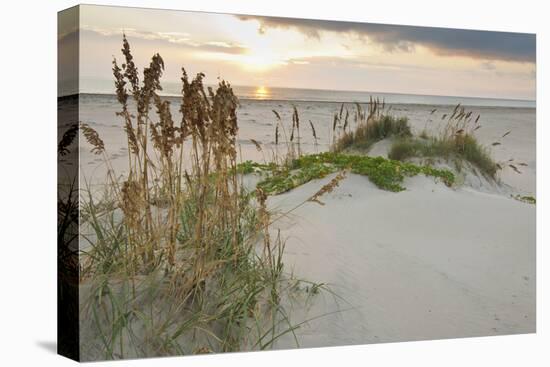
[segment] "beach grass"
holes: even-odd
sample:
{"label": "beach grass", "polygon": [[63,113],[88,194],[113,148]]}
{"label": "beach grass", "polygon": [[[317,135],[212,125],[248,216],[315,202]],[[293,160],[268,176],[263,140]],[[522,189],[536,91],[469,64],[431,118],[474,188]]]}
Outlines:
{"label": "beach grass", "polygon": [[394,141],[388,154],[389,158],[402,161],[407,159],[420,157],[425,158],[443,158],[447,160],[466,161],[472,164],[488,177],[495,178],[498,168],[498,164],[492,159],[487,148],[481,145],[473,135],[462,135],[459,139],[453,138],[440,138],[436,137],[420,138],[415,138],[411,137]]}
{"label": "beach grass", "polygon": [[[411,130],[406,117],[396,117],[392,115],[385,110],[385,104],[376,99],[371,99],[368,105],[368,114],[363,112],[360,105],[356,104],[356,109],[354,117],[355,125],[354,129],[348,122],[347,111],[341,133],[333,140],[331,150],[335,152],[354,151],[358,151],[366,153],[371,148],[373,144],[384,139],[392,137],[408,137],[412,136]],[[334,127],[338,126],[337,122],[341,118],[342,112],[338,115],[335,115],[335,122]]]}
{"label": "beach grass", "polygon": [[430,134],[424,129],[419,136],[408,135],[395,140],[392,144],[388,156],[389,158],[402,161],[412,158],[442,158],[448,161],[455,161],[456,167],[460,170],[464,162],[468,162],[479,170],[484,176],[494,179],[501,166],[491,156],[489,149],[481,144],[476,138],[475,133],[481,126],[479,123],[480,116],[478,115],[474,120],[472,112],[466,112],[463,106],[457,105],[452,114],[449,114],[448,120],[442,131],[438,134]]}
{"label": "beach grass", "polygon": [[[80,286],[83,291],[83,305],[80,316],[85,324],[82,359],[115,359],[262,349],[270,348],[280,336],[293,333],[300,326],[291,323],[289,314],[280,301],[285,292],[295,290],[301,281],[285,274],[283,261],[284,240],[272,233],[270,215],[266,202],[267,195],[260,187],[249,193],[239,180],[236,172],[249,170],[255,167],[237,166],[236,136],[238,130],[236,112],[238,102],[228,82],[220,81],[216,89],[203,86],[204,75],[199,73],[192,80],[182,68],[181,121],[175,121],[170,112],[170,102],[159,97],[164,61],[157,53],[141,75],[138,71],[125,36],[122,49],[124,63],[113,62],[116,95],[121,108],[118,114],[122,121],[128,144],[128,174],[124,177],[116,176],[106,153],[108,148],[98,133],[87,124],[80,124],[82,135],[92,147],[91,152],[102,157],[109,168],[104,189],[99,196],[90,185],[82,189],[80,195],[82,237],[88,244],[81,254]],[[296,115],[294,123],[299,135],[299,121]],[[137,107],[133,110],[128,101],[133,99]],[[325,286],[315,285],[317,291]]]}
{"label": "beach grass", "polygon": [[[313,180],[322,178],[332,173],[347,171],[366,176],[380,189],[396,192],[406,190],[402,184],[405,177],[422,174],[440,179],[450,187],[455,181],[454,173],[444,169],[436,169],[430,166],[407,163],[381,157],[371,157],[365,154],[374,143],[389,137],[412,137],[411,129],[406,118],[396,118],[386,112],[384,102],[371,98],[367,112],[363,110],[360,104],[356,104],[353,119],[355,127],[350,124],[350,112],[343,103],[338,113],[334,114],[333,133],[341,132],[340,136],[334,138],[330,151],[316,154],[305,154],[294,146],[294,131],[299,129],[299,114],[297,108],[293,107],[291,139],[283,140],[287,147],[287,152],[282,159],[277,158],[270,162],[254,162],[249,160],[239,163],[236,170],[240,174],[258,173],[262,178],[257,184],[257,188],[270,195],[277,195],[291,190]],[[276,129],[276,144],[279,143],[278,133],[280,125],[284,136],[286,135],[279,113],[273,110],[278,122]],[[317,137],[315,129],[311,123],[314,143]]]}

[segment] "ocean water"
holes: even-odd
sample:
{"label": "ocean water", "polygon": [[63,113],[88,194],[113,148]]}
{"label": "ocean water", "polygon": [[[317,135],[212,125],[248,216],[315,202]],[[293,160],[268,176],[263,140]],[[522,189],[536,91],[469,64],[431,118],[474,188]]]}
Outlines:
{"label": "ocean water", "polygon": [[[411,104],[442,105],[455,105],[459,103],[466,106],[490,106],[535,108],[536,101],[511,99],[481,98],[450,96],[416,95],[414,94],[382,93],[374,91],[347,91],[321,90],[301,88],[290,88],[247,86],[232,86],[235,93],[241,100],[263,100],[317,102],[347,102],[351,103],[355,102],[364,103],[368,102],[371,97],[376,97],[390,104]],[[80,93],[93,94],[112,94],[114,90],[114,81],[92,78],[81,78],[81,84]],[[162,95],[175,97],[181,95],[181,83],[168,82],[162,81],[163,88]]]}

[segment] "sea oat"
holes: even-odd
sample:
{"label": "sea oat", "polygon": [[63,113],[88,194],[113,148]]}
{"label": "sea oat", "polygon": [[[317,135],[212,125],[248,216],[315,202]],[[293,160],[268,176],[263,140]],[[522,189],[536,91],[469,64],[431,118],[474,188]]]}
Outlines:
{"label": "sea oat", "polygon": [[347,175],[346,171],[341,171],[328,183],[321,187],[322,188],[306,201],[315,202],[321,205],[325,204],[319,200],[323,195],[332,192],[346,176]]}
{"label": "sea oat", "polygon": [[78,124],[73,124],[66,130],[62,137],[62,138],[58,144],[58,155],[63,156],[71,152],[67,149],[70,145],[71,145],[78,133]]}
{"label": "sea oat", "polygon": [[81,123],[80,126],[85,137],[89,144],[90,144],[94,147],[90,151],[95,154],[100,154],[104,153],[105,149],[103,140],[100,138],[98,133],[86,123]]}
{"label": "sea oat", "polygon": [[260,144],[257,140],[253,139],[250,139],[250,141],[254,144],[258,152],[262,151],[262,148]]}

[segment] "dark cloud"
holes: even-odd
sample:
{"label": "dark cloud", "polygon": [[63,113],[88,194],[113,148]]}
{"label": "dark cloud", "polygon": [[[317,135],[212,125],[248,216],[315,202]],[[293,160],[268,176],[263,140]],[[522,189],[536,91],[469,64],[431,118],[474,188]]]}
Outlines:
{"label": "dark cloud", "polygon": [[510,61],[534,63],[536,58],[536,38],[534,34],[470,30],[426,27],[404,26],[364,23],[331,21],[274,17],[244,16],[237,16],[241,21],[256,20],[260,23],[259,32],[263,33],[269,28],[293,28],[310,37],[319,39],[322,31],[329,31],[343,33],[353,33],[360,37],[365,37],[383,46],[386,51],[400,50],[409,52],[414,50],[415,45],[423,45],[439,55],[457,56],[464,56],[476,59]]}

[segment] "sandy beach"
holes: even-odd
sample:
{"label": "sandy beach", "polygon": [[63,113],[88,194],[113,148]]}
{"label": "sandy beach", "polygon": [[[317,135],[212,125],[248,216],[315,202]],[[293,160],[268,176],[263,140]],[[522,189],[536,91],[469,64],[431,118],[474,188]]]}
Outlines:
{"label": "sandy beach", "polygon": [[[448,187],[432,178],[420,176],[405,179],[403,192],[395,193],[378,189],[367,177],[351,174],[331,193],[323,197],[323,205],[307,203],[274,223],[272,234],[279,230],[286,244],[285,269],[299,279],[306,279],[325,284],[334,294],[323,292],[308,303],[304,310],[303,303],[288,299],[283,300],[289,308],[292,322],[301,325],[295,332],[301,347],[311,347],[524,333],[535,332],[535,205],[515,200],[512,195],[535,195],[535,109],[525,108],[476,106],[471,108],[475,114],[480,114],[482,127],[477,135],[482,144],[489,146],[511,130],[508,136],[490,150],[496,162],[514,159],[527,163],[520,175],[509,168],[500,172],[497,182],[490,182],[466,170],[456,186]],[[283,121],[290,121],[293,106],[297,106],[303,121],[312,121],[320,137],[315,145],[309,133],[302,133],[301,145],[304,152],[315,153],[329,150],[331,139],[331,116],[342,106],[338,103],[242,100],[239,109],[239,159],[267,162],[275,151],[273,110],[279,111]],[[112,165],[124,173],[124,141],[119,123],[113,118],[116,104],[110,96],[90,96],[81,99],[81,119],[95,127],[111,148]],[[452,110],[451,106],[401,104],[392,106],[390,111],[397,116],[406,116],[415,134],[425,129],[436,132],[443,127],[441,116]],[[314,180],[287,193],[270,197],[267,207],[275,213],[284,213],[309,197],[333,178],[334,174],[319,180]],[[83,174],[90,178],[104,174],[100,160],[92,156],[85,142],[81,148]],[[374,144],[368,155],[386,157],[392,141],[384,140]],[[295,336],[288,333],[275,343],[274,348],[296,348]],[[260,153],[249,139],[255,139],[264,148]]]}

